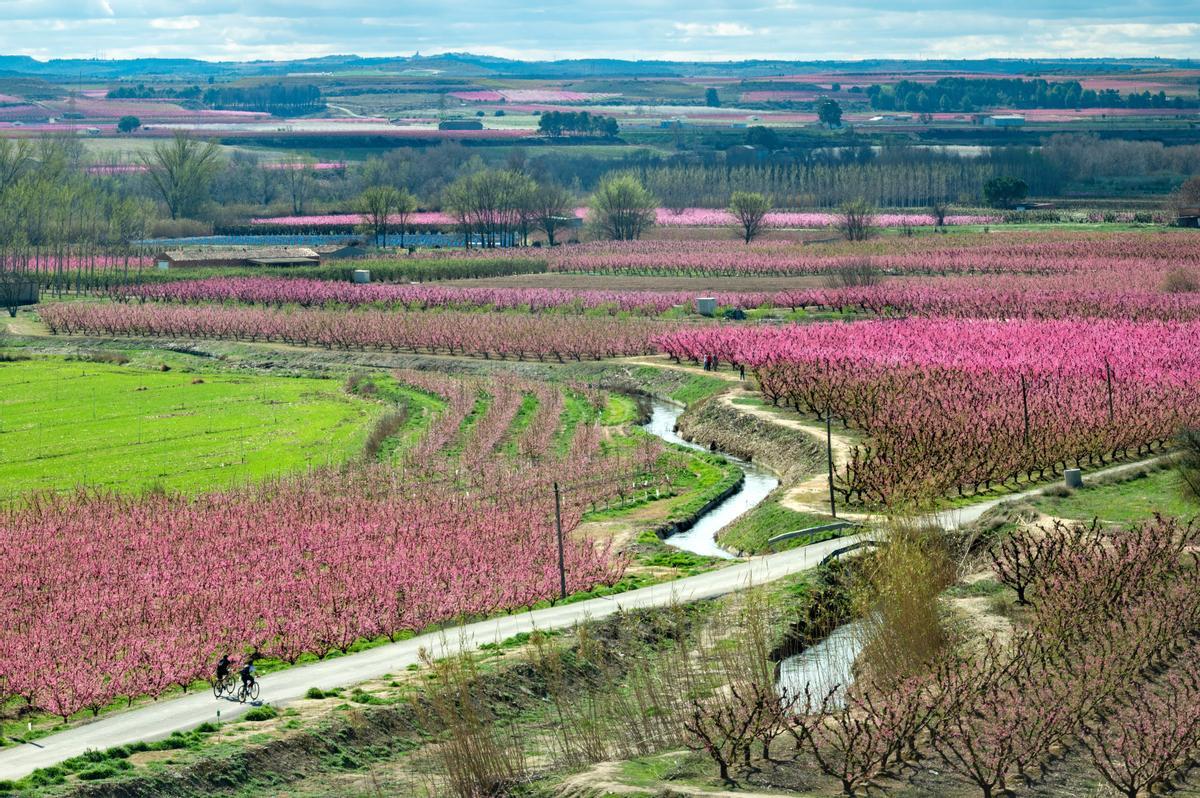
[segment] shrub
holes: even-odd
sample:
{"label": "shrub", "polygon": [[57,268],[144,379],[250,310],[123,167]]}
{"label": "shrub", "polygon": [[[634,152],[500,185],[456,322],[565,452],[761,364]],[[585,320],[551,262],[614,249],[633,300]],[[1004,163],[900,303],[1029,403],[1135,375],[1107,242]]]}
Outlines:
{"label": "shrub", "polygon": [[152,225],[150,231],[150,236],[154,238],[181,238],[205,236],[212,235],[213,231],[212,225],[195,219],[180,218],[159,220]]}
{"label": "shrub", "polygon": [[316,687],[312,687],[305,693],[305,698],[315,700],[321,700],[327,697],[325,693],[321,688]]}
{"label": "shrub", "polygon": [[1193,293],[1200,290],[1200,281],[1195,273],[1187,269],[1177,268],[1167,273],[1163,279],[1162,290],[1166,293]]}
{"label": "shrub", "polygon": [[882,272],[870,259],[862,259],[852,261],[835,269],[830,278],[831,287],[864,287],[876,285],[882,281]]}
{"label": "shrub", "polygon": [[244,720],[252,722],[260,722],[273,719],[279,715],[277,711],[272,705],[264,705],[252,709],[243,716]]}
{"label": "shrub", "polygon": [[1175,460],[1176,469],[1184,483],[1186,492],[1191,498],[1200,500],[1200,428],[1190,428],[1182,431],[1177,438],[1179,452]]}
{"label": "shrub", "polygon": [[82,771],[78,775],[79,779],[87,781],[105,779],[116,775],[116,769],[107,764],[100,764]]}

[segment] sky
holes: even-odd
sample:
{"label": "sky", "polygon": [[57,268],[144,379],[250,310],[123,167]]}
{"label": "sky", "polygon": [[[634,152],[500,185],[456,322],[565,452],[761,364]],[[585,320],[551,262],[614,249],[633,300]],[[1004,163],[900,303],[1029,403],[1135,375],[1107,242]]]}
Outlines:
{"label": "sky", "polygon": [[559,0],[553,3],[518,0],[75,0],[0,0],[0,54],[53,58],[189,57],[210,60],[278,60],[339,54],[383,56],[464,52],[532,60],[591,57],[716,61],[758,58],[795,60],[899,58],[1068,57],[1200,57],[1200,8],[1191,0],[1127,0],[1119,3],[1055,0],[848,0],[839,3],[772,0],[717,2],[710,0]]}

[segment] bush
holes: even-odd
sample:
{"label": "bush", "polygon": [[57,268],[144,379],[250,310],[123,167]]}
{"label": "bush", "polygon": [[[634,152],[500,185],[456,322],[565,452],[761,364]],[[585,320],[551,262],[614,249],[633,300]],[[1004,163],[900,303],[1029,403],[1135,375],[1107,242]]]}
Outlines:
{"label": "bush", "polygon": [[1176,469],[1184,483],[1185,491],[1189,497],[1195,500],[1200,500],[1200,428],[1189,428],[1182,431],[1177,438],[1179,453],[1175,462]]}
{"label": "bush", "polygon": [[1191,293],[1200,290],[1200,280],[1194,272],[1179,267],[1167,273],[1163,279],[1162,290],[1166,293]]}
{"label": "bush", "polygon": [[123,365],[130,362],[130,358],[123,354],[118,352],[94,351],[84,351],[67,358],[81,361],[119,365]]}
{"label": "bush", "polygon": [[279,715],[277,711],[272,705],[264,705],[252,709],[243,716],[243,720],[254,722],[260,722],[273,719]]}
{"label": "bush", "polygon": [[863,287],[876,285],[882,281],[882,272],[868,259],[854,260],[837,268],[831,275],[829,281],[832,287]]}
{"label": "bush", "polygon": [[175,238],[192,237],[212,235],[213,231],[212,225],[199,220],[183,218],[179,219],[166,219],[157,221],[150,227],[150,238]]}
{"label": "bush", "polygon": [[320,700],[326,698],[325,692],[321,689],[316,687],[312,687],[305,693],[305,698],[315,700]]}
{"label": "bush", "polygon": [[105,779],[116,775],[116,769],[107,764],[100,764],[82,771],[78,775],[79,779],[87,781]]}

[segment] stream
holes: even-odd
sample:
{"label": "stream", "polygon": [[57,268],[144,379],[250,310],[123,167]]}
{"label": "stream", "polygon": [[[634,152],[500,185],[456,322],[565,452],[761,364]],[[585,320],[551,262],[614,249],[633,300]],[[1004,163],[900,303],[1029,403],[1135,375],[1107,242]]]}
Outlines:
{"label": "stream", "polygon": [[[862,647],[861,622],[851,622],[835,629],[829,636],[798,654],[786,658],[779,663],[778,688],[791,694],[802,693],[807,685],[814,700],[821,700],[828,691],[838,685],[846,686],[853,681],[852,667]],[[700,517],[689,529],[667,537],[664,542],[674,547],[700,555],[732,560],[737,556],[718,545],[715,536],[725,526],[760,503],[780,483],[773,474],[755,464],[722,452],[721,454],[743,470],[745,478],[740,490]],[[658,400],[651,400],[651,418],[642,428],[667,442],[699,451],[709,451],[706,447],[684,440],[674,430],[684,408]]]}
{"label": "stream", "polygon": [[[690,528],[666,538],[664,542],[674,547],[700,555],[732,560],[737,556],[718,545],[715,538],[717,532],[747,511],[759,504],[780,483],[773,474],[753,463],[722,453],[721,454],[744,471],[745,478],[739,490],[699,518]],[[668,442],[699,451],[710,451],[705,447],[686,441],[675,432],[676,423],[685,408],[653,399],[651,418],[642,428]]]}
{"label": "stream", "polygon": [[853,682],[853,666],[863,646],[865,636],[862,621],[852,621],[837,628],[825,638],[801,652],[784,659],[779,663],[777,687],[783,695],[803,695],[806,685],[815,703],[821,701],[829,691],[837,687],[838,693],[834,703],[840,705],[845,688]]}

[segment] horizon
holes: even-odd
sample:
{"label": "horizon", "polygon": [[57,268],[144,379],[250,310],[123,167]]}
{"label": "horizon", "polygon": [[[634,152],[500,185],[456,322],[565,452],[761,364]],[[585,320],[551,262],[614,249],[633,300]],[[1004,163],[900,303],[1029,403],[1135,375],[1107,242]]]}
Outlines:
{"label": "horizon", "polygon": [[855,7],[831,8],[789,0],[773,0],[745,9],[724,2],[582,3],[563,8],[530,2],[506,2],[499,8],[468,2],[440,5],[411,2],[401,11],[380,17],[375,6],[356,0],[331,7],[309,0],[294,3],[178,0],[151,5],[141,0],[87,0],[79,7],[64,0],[0,0],[0,52],[41,60],[179,58],[211,62],[292,61],[351,54],[364,58],[408,58],[400,52],[440,55],[460,53],[527,61],[608,59],[723,63],[750,60],[812,61],[1115,58],[1191,58],[1200,52],[1200,22],[1181,20],[1176,6],[1155,0],[1133,7],[1097,7],[1070,0],[1050,4],[1010,3],[981,13],[965,0],[939,0],[919,6],[907,0],[866,0]]}

